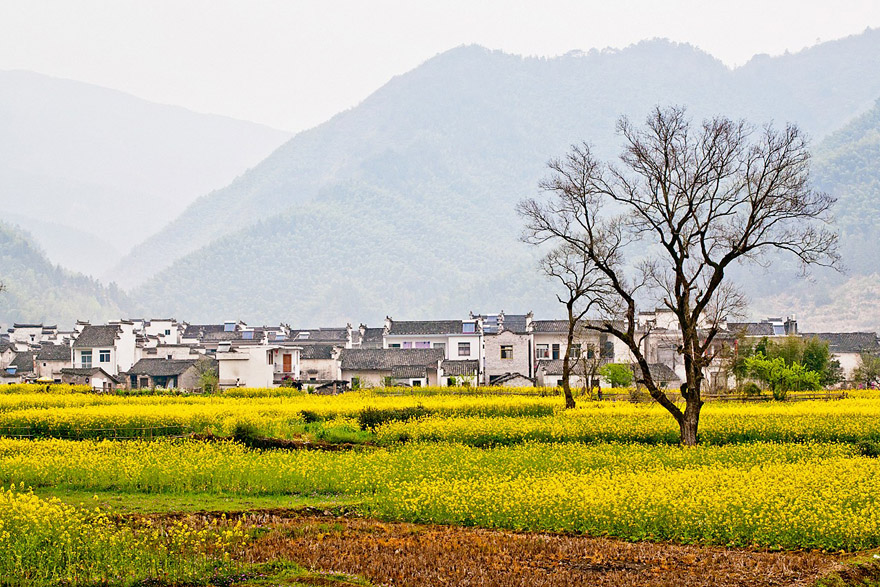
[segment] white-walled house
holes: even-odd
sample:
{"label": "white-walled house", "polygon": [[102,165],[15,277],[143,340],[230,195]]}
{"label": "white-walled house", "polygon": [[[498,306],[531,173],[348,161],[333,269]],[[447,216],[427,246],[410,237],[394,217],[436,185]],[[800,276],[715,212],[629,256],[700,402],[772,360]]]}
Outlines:
{"label": "white-walled house", "polygon": [[26,345],[19,347],[19,350],[25,350],[27,346],[35,346],[54,337],[57,333],[57,325],[29,324],[14,323],[12,328],[8,329],[10,343],[11,342],[17,345]]}
{"label": "white-walled house", "polygon": [[443,353],[443,358],[449,360],[475,360],[479,362],[481,375],[483,371],[482,331],[479,319],[461,320],[417,321],[395,321],[387,316],[383,334],[383,348],[390,349],[412,350],[441,349]]}
{"label": "white-walled house", "polygon": [[140,353],[140,358],[161,358],[171,360],[180,360],[197,359],[205,354],[203,349],[195,345],[169,344],[160,343],[153,346],[144,347]]}
{"label": "white-walled house", "polygon": [[492,385],[500,378],[514,374],[518,374],[526,378],[532,378],[534,374],[534,359],[532,349],[532,335],[526,332],[515,332],[504,329],[499,332],[484,334],[484,363],[483,384]]}
{"label": "white-walled house", "polygon": [[144,323],[143,327],[143,331],[146,336],[153,336],[158,337],[160,344],[175,345],[180,344],[181,338],[181,334],[178,323],[174,318],[169,319],[152,319]]}
{"label": "white-walled house", "polygon": [[[571,358],[579,358],[583,352],[591,360],[597,353],[602,362],[632,362],[632,357],[626,345],[613,336],[585,329],[579,328],[575,337],[571,354]],[[568,320],[534,320],[531,324],[536,360],[561,360],[567,347]]]}
{"label": "white-walled house", "polygon": [[35,366],[36,374],[39,381],[53,382],[58,383],[62,383],[62,369],[68,368],[72,368],[72,350],[69,344],[56,344],[43,343],[36,355]]}
{"label": "white-walled house", "polygon": [[73,345],[73,369],[90,369],[94,367],[100,368],[113,376],[126,371],[135,363],[138,358],[137,337],[134,331],[134,324],[129,321],[120,321],[102,325],[84,325]]}
{"label": "white-walled house", "polygon": [[479,375],[479,361],[475,360],[442,360],[439,370],[438,375],[439,386],[476,386],[480,384]]}
{"label": "white-walled house", "polygon": [[300,361],[300,378],[304,383],[313,384],[342,380],[340,365],[338,357],[343,347],[339,346],[320,344],[310,344],[301,346]]}
{"label": "white-walled house", "polygon": [[89,385],[94,391],[109,392],[115,390],[121,383],[120,379],[110,374],[104,369],[100,367],[92,367],[90,368],[66,368],[62,369],[62,382],[67,384],[76,385]]}
{"label": "white-walled house", "polygon": [[440,348],[405,349],[393,348],[385,349],[342,349],[339,356],[342,380],[348,381],[352,389],[363,387],[378,387],[390,384],[402,384],[415,387],[434,386],[439,385],[438,376],[445,352]]}
{"label": "white-walled house", "polygon": [[298,380],[300,376],[300,353],[302,349],[298,346],[255,344],[232,345],[228,343],[220,343],[215,356],[218,362],[219,384],[220,388],[239,387],[266,388],[277,386],[286,379]]}

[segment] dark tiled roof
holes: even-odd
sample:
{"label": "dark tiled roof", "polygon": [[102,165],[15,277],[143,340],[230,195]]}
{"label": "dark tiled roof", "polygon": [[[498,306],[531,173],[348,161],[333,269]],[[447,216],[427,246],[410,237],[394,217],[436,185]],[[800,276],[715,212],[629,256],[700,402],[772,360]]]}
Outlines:
{"label": "dark tiled roof", "polygon": [[395,366],[406,365],[433,366],[444,357],[444,349],[343,349],[340,357],[342,370],[390,370]]}
{"label": "dark tiled roof", "polygon": [[361,343],[374,342],[382,343],[383,337],[384,329],[380,327],[373,328],[365,328],[364,332]]}
{"label": "dark tiled roof", "polygon": [[448,376],[473,376],[477,375],[479,362],[476,360],[444,360],[441,364],[444,374]]}
{"label": "dark tiled roof", "polygon": [[323,359],[332,359],[333,355],[334,345],[323,345],[317,344],[315,345],[303,345],[300,355],[301,359],[312,359],[316,360]]}
{"label": "dark tiled roof", "polygon": [[[14,323],[12,327],[16,329],[20,328],[25,329],[44,328],[44,325],[42,323],[36,324],[18,323]],[[48,326],[46,328],[52,328],[54,327]]]}
{"label": "dark tiled roof", "polygon": [[97,367],[90,368],[62,368],[61,371],[62,374],[78,376],[91,376],[98,373],[101,373],[113,381],[120,383],[120,379],[106,372],[103,368]]}
{"label": "dark tiled roof", "polygon": [[[327,342],[331,341],[340,342],[345,342],[348,338],[348,332],[347,328],[318,328],[316,329],[291,329],[289,339],[299,342],[308,342],[312,341]],[[308,338],[299,338],[300,333],[308,333]]]}
{"label": "dark tiled roof", "polygon": [[4,353],[7,349],[11,349],[14,350],[14,346],[11,342],[4,340],[0,340],[0,353]]}
{"label": "dark tiled roof", "polygon": [[513,381],[518,379],[522,379],[527,381],[534,385],[535,380],[519,373],[506,373],[506,374],[493,378],[490,385],[495,385],[502,386]]}
{"label": "dark tiled roof", "polygon": [[235,338],[236,332],[225,332],[225,326],[222,324],[206,324],[202,325],[194,324],[188,324],[184,330],[182,338],[203,340],[211,336],[215,336],[221,334],[231,335],[231,338]]}
{"label": "dark tiled roof", "polygon": [[391,377],[398,379],[409,378],[427,378],[427,366],[409,365],[396,365],[391,368]]}
{"label": "dark tiled roof", "polygon": [[128,375],[167,376],[172,376],[179,375],[195,365],[197,361],[196,359],[182,359],[174,360],[154,358],[142,358],[128,370]]}
{"label": "dark tiled roof", "polygon": [[527,332],[527,315],[510,315],[504,314],[503,329],[522,334]]}
{"label": "dark tiled roof", "polygon": [[[532,331],[538,333],[568,333],[568,320],[532,320]],[[583,320],[578,323],[582,325],[600,326],[606,323],[600,320]],[[619,327],[624,324],[618,320],[616,323]]]}
{"label": "dark tiled roof", "polygon": [[877,333],[873,332],[850,332],[846,333],[801,333],[805,339],[817,337],[821,340],[829,343],[829,350],[833,353],[846,353],[875,352],[880,350]]}
{"label": "dark tiled roof", "polygon": [[727,329],[732,332],[737,334],[741,333],[746,336],[774,336],[774,329],[772,324],[764,322],[740,322],[742,323],[729,322],[727,325]]}
{"label": "dark tiled roof", "polygon": [[17,374],[34,372],[34,359],[37,353],[29,352],[22,352],[17,354],[11,361],[10,366],[17,367]]}
{"label": "dark tiled roof", "polygon": [[[660,363],[650,363],[649,368],[651,376],[655,383],[666,382],[674,382],[681,381],[679,377],[671,368],[664,364]],[[634,373],[640,373],[640,369],[636,363],[632,367]]]}
{"label": "dark tiled roof", "polygon": [[462,320],[443,320],[441,321],[392,321],[391,328],[389,332],[390,335],[428,335],[451,334],[462,334]]}
{"label": "dark tiled roof", "polygon": [[[563,359],[542,359],[538,361],[536,366],[537,370],[543,370],[548,375],[562,375],[563,371]],[[583,375],[585,371],[583,363],[580,361],[573,360],[571,363],[572,374],[579,375]]]}
{"label": "dark tiled roof", "polygon": [[116,337],[120,330],[119,326],[115,325],[86,325],[76,340],[73,347],[78,348],[110,347],[115,344]]}
{"label": "dark tiled roof", "polygon": [[45,343],[41,345],[41,347],[36,357],[40,361],[71,361],[71,348],[65,345],[56,345]]}

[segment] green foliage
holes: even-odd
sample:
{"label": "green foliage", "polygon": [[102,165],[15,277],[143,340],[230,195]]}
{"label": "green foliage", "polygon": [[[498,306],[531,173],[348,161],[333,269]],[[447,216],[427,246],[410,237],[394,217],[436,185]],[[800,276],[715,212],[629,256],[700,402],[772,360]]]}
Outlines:
{"label": "green foliage", "polygon": [[219,371],[215,360],[206,357],[201,357],[195,362],[195,367],[198,373],[199,382],[199,386],[204,393],[215,393],[219,388]]}
{"label": "green foliage", "polygon": [[607,379],[610,383],[611,387],[628,387],[632,382],[634,377],[632,369],[629,365],[621,363],[607,363],[598,370],[599,375]]}
{"label": "green foliage", "polygon": [[813,390],[821,388],[821,375],[814,371],[809,371],[805,366],[795,362],[790,365],[786,364],[784,357],[768,358],[759,353],[745,359],[745,363],[750,376],[762,381],[768,385],[775,399],[783,400],[789,391]]}
{"label": "green foliage", "polygon": [[779,359],[787,367],[792,368],[796,365],[800,365],[807,371],[817,373],[819,377],[819,386],[831,385],[840,381],[842,377],[839,362],[833,359],[829,349],[829,344],[815,336],[808,338],[788,336],[778,340],[773,340],[763,337],[752,346],[747,339],[741,340],[738,346],[738,351],[733,360],[732,371],[740,382],[749,377],[754,377],[754,359],[750,364],[749,359],[758,356],[768,359]]}
{"label": "green foliage", "polygon": [[859,364],[854,372],[853,376],[856,382],[866,387],[874,387],[880,384],[880,357],[863,351],[860,356]]}
{"label": "green foliage", "polygon": [[396,408],[381,408],[367,407],[362,409],[358,414],[358,421],[359,425],[362,430],[374,430],[379,426],[388,422],[395,421],[406,421],[428,415],[430,411],[420,405],[415,406]]}
{"label": "green foliage", "polygon": [[744,395],[753,397],[758,396],[762,393],[762,389],[755,382],[749,381],[742,385],[741,390]]}
{"label": "green foliage", "polygon": [[79,319],[98,321],[117,319],[126,312],[123,308],[128,308],[130,303],[126,296],[113,285],[105,287],[92,278],[69,272],[52,264],[26,234],[0,222],[0,280],[7,290],[0,293],[0,318],[11,321],[72,324]]}

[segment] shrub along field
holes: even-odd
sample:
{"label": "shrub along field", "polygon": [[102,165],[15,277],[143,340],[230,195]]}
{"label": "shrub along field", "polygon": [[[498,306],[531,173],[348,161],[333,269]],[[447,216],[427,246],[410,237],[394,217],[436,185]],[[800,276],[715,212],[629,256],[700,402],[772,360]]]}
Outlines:
{"label": "shrub along field", "polygon": [[[219,498],[327,500],[355,504],[359,513],[386,520],[530,531],[549,531],[617,538],[734,547],[855,552],[880,546],[880,395],[857,391],[840,400],[754,403],[708,402],[702,413],[701,446],[687,450],[677,446],[674,421],[652,404],[580,401],[577,410],[562,410],[560,397],[535,395],[448,393],[392,395],[386,392],[365,392],[329,397],[274,390],[251,390],[215,396],[159,395],[98,395],[60,388],[0,393],[0,480],[7,489],[0,495],[0,577],[23,576],[32,584],[101,581],[123,584],[158,575],[172,585],[247,571],[242,554],[257,534],[230,521],[167,521],[151,526],[84,505],[41,498],[36,495],[120,494],[132,503],[157,496],[184,496],[209,503]],[[257,449],[218,436],[273,437],[354,442],[341,451]],[[187,433],[214,434],[191,439]]]}

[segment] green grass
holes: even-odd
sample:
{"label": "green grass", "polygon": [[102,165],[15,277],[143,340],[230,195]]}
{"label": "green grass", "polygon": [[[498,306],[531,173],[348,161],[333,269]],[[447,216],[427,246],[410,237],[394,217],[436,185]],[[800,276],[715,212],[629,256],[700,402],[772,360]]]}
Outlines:
{"label": "green grass", "polygon": [[340,587],[371,587],[375,584],[361,578],[339,573],[319,573],[310,571],[293,562],[287,561],[272,561],[274,562],[251,566],[243,575],[250,577],[240,581],[236,581],[232,584],[238,587],[274,587],[281,585],[292,587],[308,587],[336,585]]}
{"label": "green grass", "polygon": [[94,491],[62,487],[40,487],[34,489],[34,493],[42,498],[56,498],[71,506],[100,507],[102,511],[120,514],[188,513],[201,512],[239,512],[268,509],[297,509],[307,507],[330,509],[356,506],[361,502],[352,496],[320,495],[253,495],[201,493],[167,494],[102,490]]}

